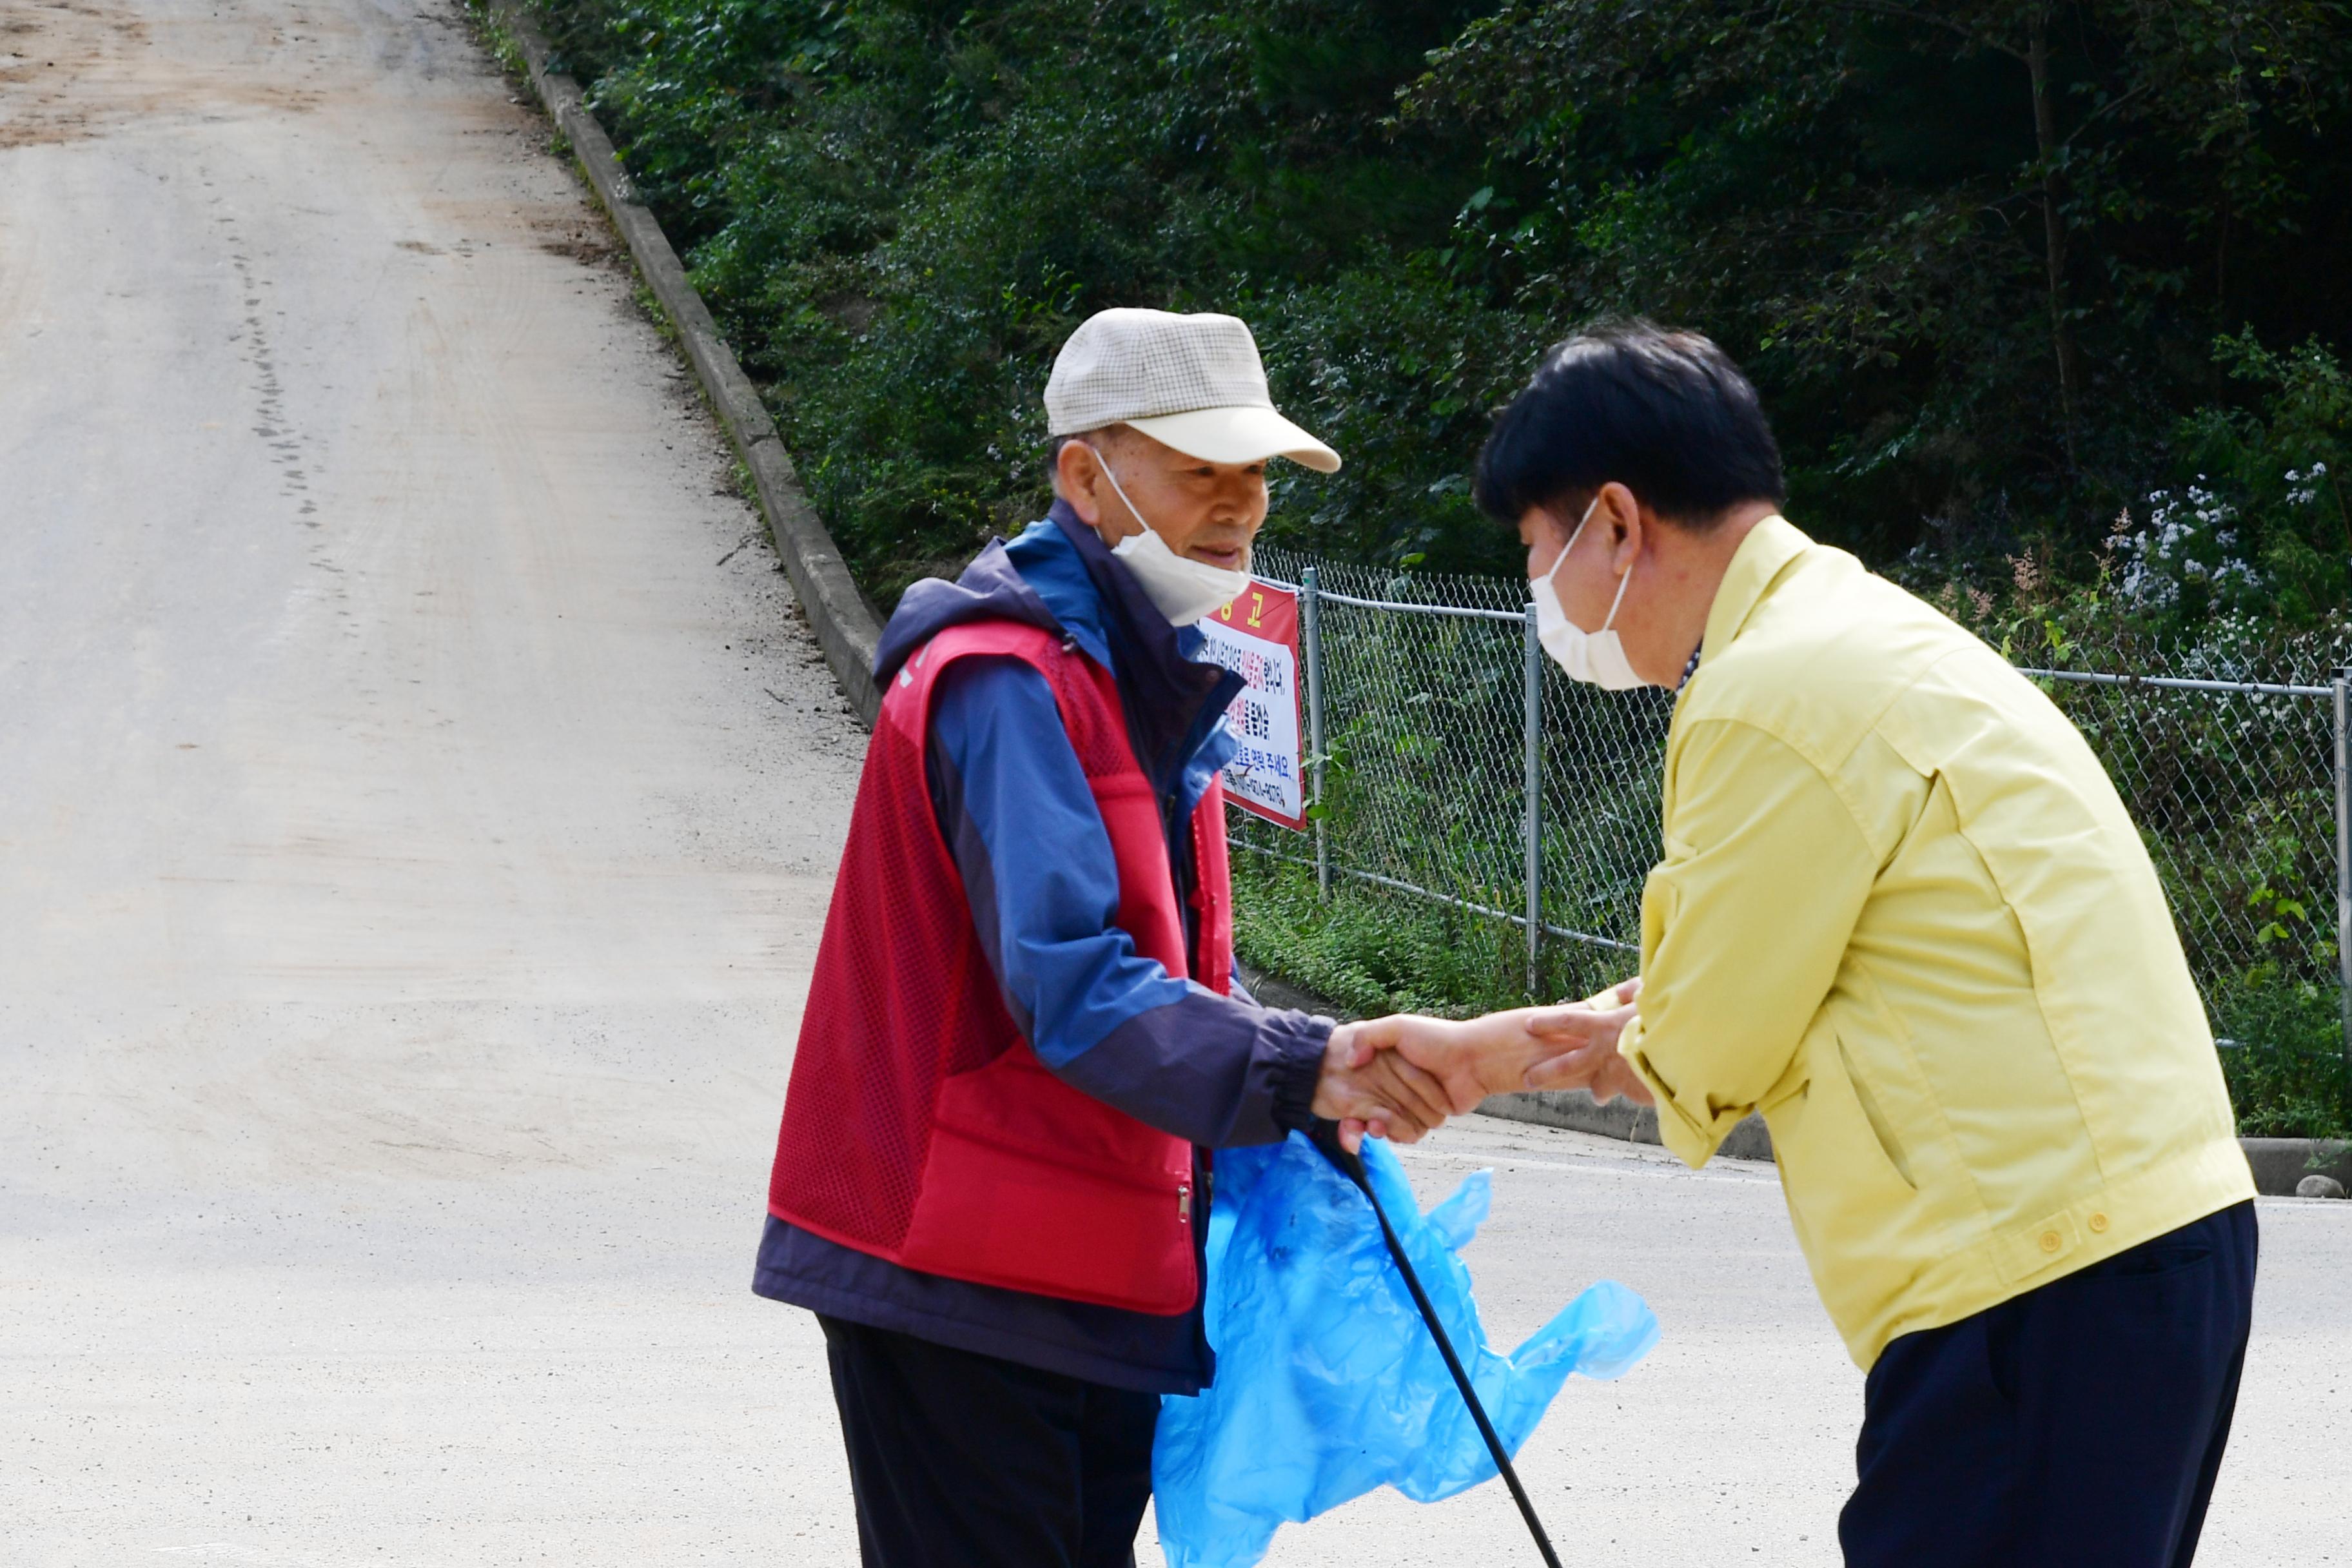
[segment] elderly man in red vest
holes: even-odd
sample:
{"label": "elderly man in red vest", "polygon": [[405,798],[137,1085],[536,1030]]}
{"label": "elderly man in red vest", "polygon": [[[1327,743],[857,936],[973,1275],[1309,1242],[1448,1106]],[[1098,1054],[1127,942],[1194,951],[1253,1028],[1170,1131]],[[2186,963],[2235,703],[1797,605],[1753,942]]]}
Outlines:
{"label": "elderly man in red vest", "polygon": [[1321,1117],[1409,1141],[1444,1116],[1444,1089],[1392,1051],[1354,1068],[1350,1026],[1257,1005],[1232,984],[1231,915],[1220,772],[1235,744],[1220,722],[1240,678],[1200,658],[1199,620],[1243,589],[1274,457],[1333,472],[1339,456],[1276,411],[1249,330],[1230,316],[1115,309],[1092,317],[1067,340],[1046,388],[1057,499],[1046,519],[981,552],[956,582],[925,580],[905,593],[877,656],[885,698],[871,743],[792,1073],[754,1289],[820,1315],[868,1565],[1131,1564],[1160,1394],[1197,1393],[1213,1373],[1200,1311],[1208,1148],[1276,1141]]}

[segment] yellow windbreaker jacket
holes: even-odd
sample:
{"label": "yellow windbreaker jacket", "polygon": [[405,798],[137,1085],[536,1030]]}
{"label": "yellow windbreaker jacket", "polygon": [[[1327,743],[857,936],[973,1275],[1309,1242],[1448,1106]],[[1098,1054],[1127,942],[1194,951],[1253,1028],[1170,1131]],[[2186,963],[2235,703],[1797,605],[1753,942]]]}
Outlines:
{"label": "yellow windbreaker jacket", "polygon": [[1742,542],[1710,611],[1700,668],[1680,697],[1668,736],[1664,784],[1664,859],[1648,879],[1643,905],[1643,996],[1619,1047],[1656,1096],[1662,1141],[1693,1166],[1704,1163],[1740,1117],[1759,1107],[1770,1129],[1790,1216],[1822,1299],[1857,1363],[1867,1368],[1895,1336],[1952,1322],[2253,1194],[2206,1019],[2151,862],[2118,796],[2086,742],[2038,689],[1979,639],[1904,591],[1775,516]]}

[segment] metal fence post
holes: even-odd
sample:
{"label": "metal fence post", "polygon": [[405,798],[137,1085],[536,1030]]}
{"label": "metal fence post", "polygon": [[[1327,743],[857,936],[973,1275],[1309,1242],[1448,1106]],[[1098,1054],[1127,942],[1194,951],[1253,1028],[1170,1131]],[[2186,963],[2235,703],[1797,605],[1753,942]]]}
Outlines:
{"label": "metal fence post", "polygon": [[1536,607],[1532,602],[1526,607],[1524,624],[1524,805],[1523,821],[1525,903],[1527,946],[1527,991],[1531,998],[1537,995],[1539,978],[1540,945],[1543,930],[1541,916],[1542,824],[1542,714],[1543,652],[1539,638]]}
{"label": "metal fence post", "polygon": [[1320,812],[1325,795],[1324,717],[1319,603],[1317,568],[1308,565],[1301,574],[1301,602],[1310,753],[1311,805],[1316,808],[1313,822],[1316,871],[1319,898],[1327,902],[1331,895],[1326,821]]}
{"label": "metal fence post", "polygon": [[2343,1048],[2348,1068],[2352,1067],[2352,669],[2345,669],[2332,681],[2336,814],[2336,842],[2338,958]]}

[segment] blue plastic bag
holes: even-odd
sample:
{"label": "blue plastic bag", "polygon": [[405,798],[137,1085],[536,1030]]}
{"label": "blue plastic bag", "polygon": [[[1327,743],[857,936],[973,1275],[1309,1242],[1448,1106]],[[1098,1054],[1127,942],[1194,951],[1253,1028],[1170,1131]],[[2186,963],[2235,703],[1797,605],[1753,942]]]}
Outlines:
{"label": "blue plastic bag", "polygon": [[[1496,1474],[1471,1415],[1386,1248],[1370,1205],[1301,1133],[1281,1144],[1219,1152],[1207,1243],[1206,1332],[1218,1358],[1213,1385],[1198,1396],[1164,1399],[1153,1458],[1155,1514],[1169,1568],[1248,1568],[1261,1560],[1281,1521],[1302,1521],[1385,1483],[1423,1502],[1448,1497]],[[1422,1215],[1396,1155],[1377,1140],[1362,1148],[1370,1180],[1507,1451],[1515,1456],[1571,1372],[1605,1379],[1630,1370],[1656,1341],[1656,1320],[1636,1293],[1611,1280],[1592,1285],[1507,1359],[1488,1347],[1458,1250],[1471,1239],[1491,1206],[1490,1173],[1475,1172],[1440,1205]]]}

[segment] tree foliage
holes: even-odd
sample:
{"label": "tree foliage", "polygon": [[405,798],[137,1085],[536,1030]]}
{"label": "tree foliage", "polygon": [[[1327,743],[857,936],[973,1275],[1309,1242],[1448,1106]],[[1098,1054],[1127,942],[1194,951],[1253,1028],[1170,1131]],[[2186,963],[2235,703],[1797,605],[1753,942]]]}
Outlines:
{"label": "tree foliage", "polygon": [[[2154,515],[2196,485],[2232,511],[2230,544],[2211,527],[2179,548],[2243,560],[2266,614],[2322,620],[2342,606],[2352,531],[2338,526],[2347,414],[2339,350],[2351,328],[2352,9],[2336,0],[1269,0],[1242,10],[1179,0],[1036,0],[965,6],[924,0],[541,0],[546,15],[778,413],[816,500],[878,597],[1035,513],[1044,500],[1039,392],[1059,338],[1087,311],[1117,302],[1235,310],[1257,329],[1281,401],[1349,458],[1336,479],[1289,473],[1276,493],[1276,537],[1362,561],[1510,570],[1503,539],[1474,516],[1463,477],[1486,418],[1546,343],[1594,312],[1637,310],[1708,331],[1750,367],[1777,418],[1802,521],[1886,566],[2003,583],[2022,552],[2084,583],[2147,555]],[[2193,589],[2124,606],[2179,619],[2228,608],[2159,550],[2145,568]]]}

